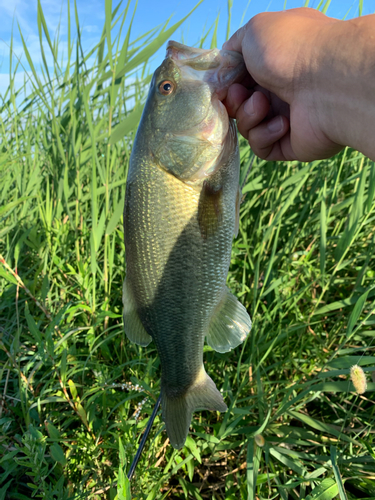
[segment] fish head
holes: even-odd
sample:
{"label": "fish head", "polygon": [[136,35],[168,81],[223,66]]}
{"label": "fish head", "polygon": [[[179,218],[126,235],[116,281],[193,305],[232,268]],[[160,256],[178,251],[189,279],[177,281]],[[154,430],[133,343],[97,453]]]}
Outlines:
{"label": "fish head", "polygon": [[239,53],[215,49],[209,50],[188,47],[171,40],[167,46],[167,54],[162,64],[154,73],[144,113],[147,117],[148,130],[147,137],[150,152],[160,166],[182,180],[193,182],[203,182],[217,167],[219,157],[226,142],[236,140],[229,126],[229,118],[225,107],[222,102],[226,97],[229,86],[243,76],[245,67],[242,57]]}

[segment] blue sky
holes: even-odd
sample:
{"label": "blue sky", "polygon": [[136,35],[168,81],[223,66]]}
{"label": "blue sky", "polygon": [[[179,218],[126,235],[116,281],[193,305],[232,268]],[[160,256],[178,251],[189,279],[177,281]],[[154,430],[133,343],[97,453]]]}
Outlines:
{"label": "blue sky", "polygon": [[[37,23],[37,0],[0,0],[1,25],[0,46],[0,93],[3,93],[9,82],[9,48],[12,26],[14,35],[14,52],[21,60],[24,67],[19,69],[16,84],[22,82],[25,74],[29,69],[22,46],[17,24],[20,26],[32,59],[37,66],[41,59]],[[177,0],[171,1],[139,0],[132,30],[132,40],[154,27],[165,22],[173,13],[172,24],[182,18],[196,5],[197,0]],[[227,28],[227,0],[205,0],[172,38],[183,42],[192,46],[200,37],[205,27],[211,26],[219,12],[218,46],[224,42]],[[83,47],[86,52],[98,42],[103,28],[105,16],[105,0],[77,0],[78,11],[82,30]],[[231,23],[231,34],[253,16],[262,11],[275,11],[303,6],[306,0],[233,0]],[[40,0],[50,33],[54,34],[60,22],[60,37],[63,45],[67,35],[67,0],[61,2],[54,0]],[[359,0],[331,0],[326,14],[339,19],[357,17]],[[375,0],[364,0],[362,15],[375,13]],[[154,59],[155,68],[163,56],[164,51],[160,51]],[[319,0],[310,0],[309,6],[316,8],[319,4]],[[136,2],[132,0],[130,8],[130,13]],[[113,8],[118,4],[118,0],[113,0]],[[74,12],[71,2],[72,14]]]}

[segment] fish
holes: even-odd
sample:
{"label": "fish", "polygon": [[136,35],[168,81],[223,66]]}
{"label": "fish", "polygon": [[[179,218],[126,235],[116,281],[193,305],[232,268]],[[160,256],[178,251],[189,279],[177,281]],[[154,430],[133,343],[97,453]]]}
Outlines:
{"label": "fish", "polygon": [[204,340],[217,352],[224,353],[236,347],[244,341],[251,329],[251,319],[246,309],[229,290],[226,283],[230,262],[233,237],[238,232],[241,192],[239,186],[240,161],[236,128],[223,103],[230,85],[241,79],[245,71],[243,59],[239,53],[216,49],[208,50],[190,47],[169,40],[165,59],[153,75],[148,95],[132,149],[126,187],[124,219],[126,274],[123,286],[123,320],[125,333],[130,341],[146,347],[153,339],[161,362],[161,397],[162,415],[170,442],[175,449],[181,448],[186,440],[194,411],[204,409],[222,412],[228,410],[222,395],[204,368],[203,357]]}

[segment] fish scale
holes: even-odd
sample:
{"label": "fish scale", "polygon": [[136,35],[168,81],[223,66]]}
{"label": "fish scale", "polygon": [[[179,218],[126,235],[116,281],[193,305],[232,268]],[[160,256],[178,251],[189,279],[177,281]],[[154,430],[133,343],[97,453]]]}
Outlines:
{"label": "fish scale", "polygon": [[[197,83],[191,84],[193,72],[189,70],[187,84],[184,78],[184,69],[179,67],[179,54],[188,49],[193,60],[196,52],[204,64],[204,56],[218,58],[219,51],[205,51],[188,48],[171,41],[173,50],[155,73],[132,151],[127,184],[124,216],[126,259],[126,276],[123,293],[125,332],[130,340],[143,346],[154,340],[161,362],[162,373],[161,378],[162,411],[168,435],[173,446],[179,448],[184,444],[193,413],[197,408],[225,411],[226,407],[222,396],[204,369],[203,360],[204,338],[216,351],[225,352],[242,342],[250,330],[251,322],[245,309],[225,286],[230,261],[232,240],[238,216],[239,178],[239,157],[236,131],[233,121],[228,120],[225,109],[215,96],[214,85],[197,78]],[[160,81],[172,82],[175,93],[170,99],[159,92]],[[186,129],[177,130],[176,112],[180,113],[182,127],[185,115],[189,117]],[[202,136],[208,126],[211,139],[202,145]],[[183,65],[188,65],[191,57],[183,58]],[[170,122],[174,119],[174,130],[170,130]],[[222,120],[215,129],[215,120]],[[201,98],[199,106],[193,103]],[[210,80],[214,76],[210,67]],[[218,136],[215,143],[215,130]]]}

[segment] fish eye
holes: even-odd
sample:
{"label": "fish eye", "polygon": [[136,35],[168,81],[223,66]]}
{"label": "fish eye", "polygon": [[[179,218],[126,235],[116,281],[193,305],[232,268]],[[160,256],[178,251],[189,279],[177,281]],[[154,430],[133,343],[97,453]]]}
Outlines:
{"label": "fish eye", "polygon": [[175,87],[173,83],[174,82],[168,81],[170,80],[166,80],[162,82],[161,82],[159,86],[159,92],[163,95],[168,95],[172,93]]}

